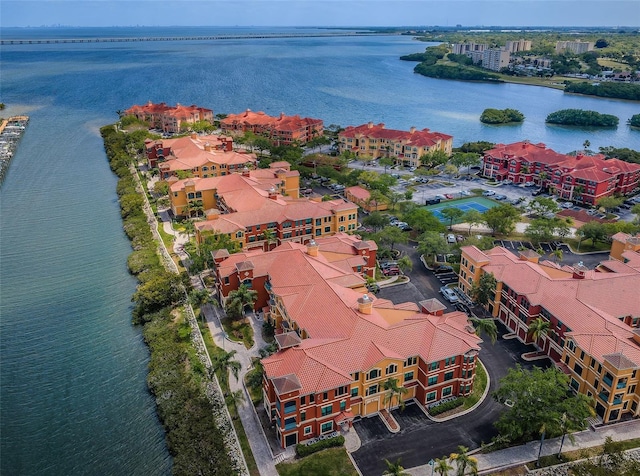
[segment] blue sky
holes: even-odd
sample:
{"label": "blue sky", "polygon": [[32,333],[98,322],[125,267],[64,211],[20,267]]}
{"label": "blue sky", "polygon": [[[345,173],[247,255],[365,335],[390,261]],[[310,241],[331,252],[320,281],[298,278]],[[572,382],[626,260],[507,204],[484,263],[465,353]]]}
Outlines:
{"label": "blue sky", "polygon": [[339,26],[452,26],[459,24],[466,26],[638,26],[640,22],[640,0],[443,0],[437,1],[423,0],[173,0],[3,0],[0,4],[0,26],[37,26],[61,24],[71,26]]}

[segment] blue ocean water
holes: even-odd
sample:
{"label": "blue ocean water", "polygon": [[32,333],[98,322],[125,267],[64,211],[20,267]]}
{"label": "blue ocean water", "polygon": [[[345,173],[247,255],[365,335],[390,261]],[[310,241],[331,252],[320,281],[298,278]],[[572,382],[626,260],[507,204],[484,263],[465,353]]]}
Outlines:
{"label": "blue ocean water", "polygon": [[[453,135],[455,144],[477,140],[508,142],[525,139],[544,143],[563,153],[579,148],[587,138],[593,148],[610,145],[640,149],[640,132],[630,130],[625,121],[640,110],[638,103],[573,96],[551,89],[516,85],[477,84],[430,79],[412,73],[414,63],[398,61],[398,56],[423,50],[427,45],[403,36],[244,39],[201,41],[25,45],[3,46],[1,51],[0,100],[9,106],[2,115],[28,113],[32,119],[0,191],[0,473],[5,474],[37,475],[52,474],[169,474],[171,463],[145,382],[148,355],[138,329],[130,326],[130,298],[136,284],[126,271],[126,258],[131,249],[122,231],[115,189],[116,180],[109,170],[98,129],[117,120],[116,111],[148,101],[202,105],[222,114],[249,109],[275,114],[282,112],[322,118],[326,124],[354,125],[369,121],[384,122],[389,128],[428,128]],[[259,33],[265,30],[245,29],[69,29],[2,29],[1,38],[105,37],[204,35],[226,33]],[[544,126],[546,114],[564,108],[590,109],[619,116],[622,124],[616,129],[597,131]],[[487,107],[519,109],[527,118],[521,126],[491,127],[480,124],[478,115]],[[310,30],[278,29],[286,32]]]}

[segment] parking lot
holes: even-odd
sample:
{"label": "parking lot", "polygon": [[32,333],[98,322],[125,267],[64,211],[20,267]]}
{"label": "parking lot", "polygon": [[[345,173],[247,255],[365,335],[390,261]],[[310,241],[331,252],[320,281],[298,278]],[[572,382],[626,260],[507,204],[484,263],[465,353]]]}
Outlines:
{"label": "parking lot", "polygon": [[[565,243],[557,241],[551,242],[542,242],[537,247],[528,241],[500,240],[495,240],[494,245],[503,247],[517,255],[519,251],[524,248],[536,251],[540,249],[544,252],[540,259],[545,260],[557,261],[558,264],[574,265],[580,262],[589,269],[595,268],[600,262],[608,259],[609,251],[593,253],[574,253],[569,246]],[[562,250],[562,255],[561,259],[553,254],[555,250]]]}

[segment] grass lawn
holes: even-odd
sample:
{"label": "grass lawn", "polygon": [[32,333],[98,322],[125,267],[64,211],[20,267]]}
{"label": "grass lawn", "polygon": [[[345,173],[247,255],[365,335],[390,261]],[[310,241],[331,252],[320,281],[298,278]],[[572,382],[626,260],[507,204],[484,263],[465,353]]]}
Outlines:
{"label": "grass lawn", "polygon": [[357,476],[358,474],[351,462],[344,448],[330,448],[308,456],[291,463],[282,463],[277,465],[276,468],[280,476]]}
{"label": "grass lawn", "polygon": [[[565,452],[563,451],[560,459],[555,455],[544,456],[540,458],[540,467],[545,467],[592,457],[597,456],[602,454],[604,447],[603,445],[593,447]],[[620,441],[616,441],[616,443],[622,451],[640,447],[640,438]],[[532,462],[527,465],[531,468],[535,467],[535,462]],[[565,442],[566,444],[568,441],[568,437]]]}
{"label": "grass lawn", "polygon": [[251,348],[254,344],[253,331],[247,317],[240,320],[232,320],[227,317],[227,318],[222,319],[221,323],[230,340],[243,343],[247,349]]}
{"label": "grass lawn", "polygon": [[[478,365],[477,363],[475,373],[473,390],[471,395],[464,397],[464,403],[463,408],[466,409],[470,408],[477,403],[480,399],[486,388],[488,380],[486,371],[483,365]],[[486,336],[483,338],[488,339]]]}

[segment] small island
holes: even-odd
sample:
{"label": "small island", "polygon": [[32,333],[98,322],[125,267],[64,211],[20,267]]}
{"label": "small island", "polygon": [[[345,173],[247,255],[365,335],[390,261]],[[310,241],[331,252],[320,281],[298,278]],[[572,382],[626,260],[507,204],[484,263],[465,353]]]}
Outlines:
{"label": "small island", "polygon": [[640,128],[640,114],[634,114],[628,121],[628,123],[631,127]]}
{"label": "small island", "polygon": [[483,111],[480,117],[482,123],[495,125],[500,124],[508,124],[521,123],[524,121],[525,117],[520,111],[508,108],[502,110],[498,109],[488,108]]}
{"label": "small island", "polygon": [[549,124],[554,124],[576,126],[609,127],[617,127],[619,122],[619,118],[613,115],[607,114],[602,114],[595,111],[576,109],[564,109],[552,113],[547,116],[545,122]]}

